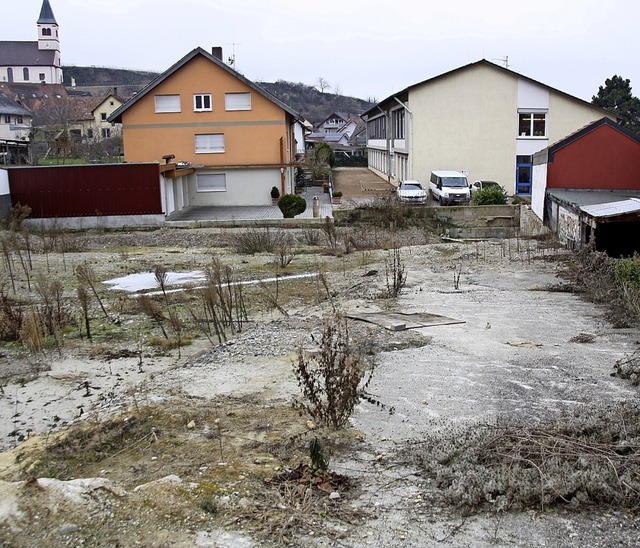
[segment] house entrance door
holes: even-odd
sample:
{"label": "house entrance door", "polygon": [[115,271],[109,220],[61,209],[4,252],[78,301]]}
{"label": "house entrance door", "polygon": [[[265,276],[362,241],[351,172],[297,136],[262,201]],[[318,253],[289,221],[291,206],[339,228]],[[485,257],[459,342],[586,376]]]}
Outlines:
{"label": "house entrance door", "polygon": [[517,156],[516,165],[516,194],[521,194],[530,195],[532,190],[532,169],[533,165],[531,156]]}

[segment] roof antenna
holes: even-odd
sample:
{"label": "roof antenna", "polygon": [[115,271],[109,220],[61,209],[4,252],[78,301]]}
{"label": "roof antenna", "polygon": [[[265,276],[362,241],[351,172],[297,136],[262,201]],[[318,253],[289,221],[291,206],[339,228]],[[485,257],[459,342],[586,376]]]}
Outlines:
{"label": "roof antenna", "polygon": [[499,59],[493,59],[494,61],[498,61],[504,64],[504,68],[507,69],[509,69],[509,59],[508,55],[503,58]]}
{"label": "roof antenna", "polygon": [[235,44],[237,43],[233,42],[230,44],[225,44],[228,45],[232,45],[232,55],[228,57],[227,64],[232,67],[235,68],[236,59],[235,50],[235,46],[241,44]]}

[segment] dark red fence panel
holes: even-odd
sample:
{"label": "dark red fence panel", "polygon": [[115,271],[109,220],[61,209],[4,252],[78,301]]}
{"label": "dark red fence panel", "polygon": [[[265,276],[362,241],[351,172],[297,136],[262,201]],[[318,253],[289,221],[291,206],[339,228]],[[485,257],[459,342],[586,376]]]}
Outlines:
{"label": "dark red fence panel", "polygon": [[30,218],[54,218],[87,216],[163,214],[162,207],[159,164],[107,164],[105,165],[85,165],[13,168],[9,170],[9,185],[12,204],[28,205],[32,210]]}

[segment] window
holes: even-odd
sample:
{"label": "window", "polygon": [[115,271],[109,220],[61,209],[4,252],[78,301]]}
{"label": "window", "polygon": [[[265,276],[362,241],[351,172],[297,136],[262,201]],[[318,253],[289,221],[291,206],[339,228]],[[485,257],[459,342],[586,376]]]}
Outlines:
{"label": "window", "polygon": [[45,81],[46,78],[45,73],[39,73],[39,81]]}
{"label": "window", "polygon": [[519,112],[519,124],[518,135],[521,137],[546,137],[546,112]]}
{"label": "window", "polygon": [[251,93],[225,93],[225,111],[232,111],[251,110]]}
{"label": "window", "polygon": [[181,112],[180,99],[180,95],[156,95],[155,98],[155,113],[170,113]]}
{"label": "window", "polygon": [[70,136],[72,141],[76,143],[77,143],[81,142],[82,138],[82,133],[80,129],[71,129],[70,132]]}
{"label": "window", "polygon": [[194,111],[212,111],[212,105],[211,94],[194,94]]}
{"label": "window", "polygon": [[23,117],[21,116],[17,116],[16,119],[16,124],[22,124],[23,122]]}
{"label": "window", "polygon": [[87,136],[89,139],[93,139],[94,135],[92,127],[87,130]]}
{"label": "window", "polygon": [[28,67],[24,67],[23,70],[23,78],[25,81],[29,81],[29,77],[30,77],[29,73],[29,69]]}
{"label": "window", "polygon": [[197,192],[223,192],[227,190],[226,185],[226,174],[197,174]]}
{"label": "window", "polygon": [[225,153],[224,140],[224,134],[195,134],[195,153]]}
{"label": "window", "polygon": [[5,115],[4,118],[5,123],[10,124],[11,122],[11,116],[9,115]]}
{"label": "window", "polygon": [[107,121],[107,113],[102,112],[104,113],[100,113],[101,119],[101,121]]}
{"label": "window", "polygon": [[101,130],[101,134],[102,138],[110,138],[111,136],[111,129],[109,128],[102,128]]}
{"label": "window", "polygon": [[386,139],[386,116],[381,116],[372,120],[367,123],[367,131],[369,139]]}
{"label": "window", "polygon": [[404,108],[395,110],[392,114],[393,130],[393,135],[394,139],[405,139],[405,112]]}
{"label": "window", "polygon": [[49,28],[43,28],[42,31],[42,35],[45,36],[51,36],[51,29]]}

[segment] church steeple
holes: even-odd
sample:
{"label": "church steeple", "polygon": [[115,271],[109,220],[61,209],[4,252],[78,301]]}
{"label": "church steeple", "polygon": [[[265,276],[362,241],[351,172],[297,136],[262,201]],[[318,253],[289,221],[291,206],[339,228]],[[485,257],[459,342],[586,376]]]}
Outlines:
{"label": "church steeple", "polygon": [[58,31],[58,25],[49,2],[49,0],[43,0],[43,2],[39,18],[37,22],[38,32],[38,50],[49,50],[60,51]]}

